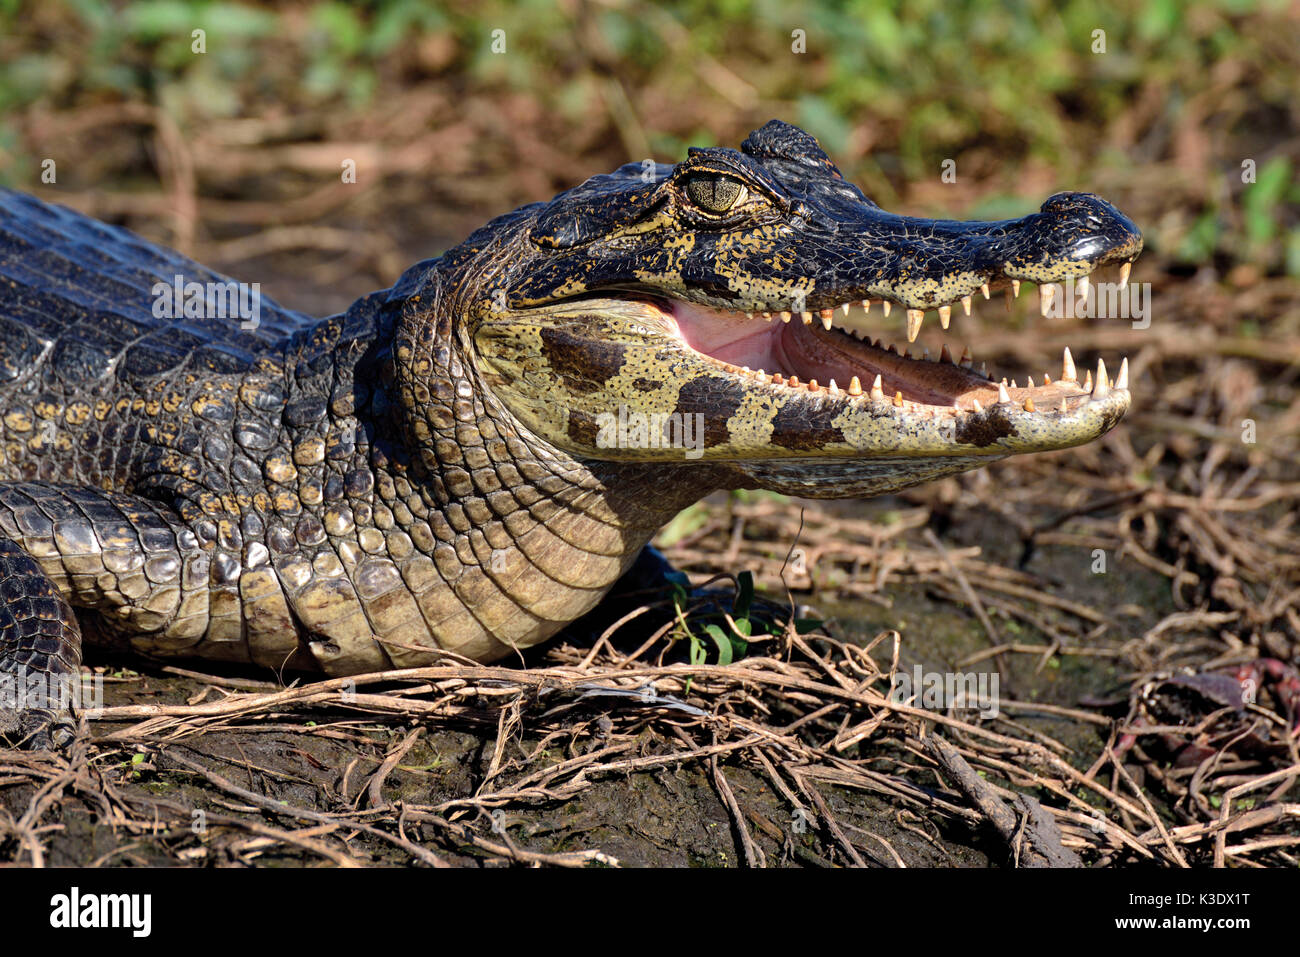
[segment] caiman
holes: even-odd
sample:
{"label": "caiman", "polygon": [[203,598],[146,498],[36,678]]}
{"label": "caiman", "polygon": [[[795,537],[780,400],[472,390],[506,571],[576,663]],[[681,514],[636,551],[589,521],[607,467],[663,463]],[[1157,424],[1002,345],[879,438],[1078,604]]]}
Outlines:
{"label": "caiman", "polygon": [[[1102,365],[1081,384],[1067,349],[1060,376],[1007,384],[944,348],[933,361],[862,334],[863,310],[900,308],[910,342],[930,309],[947,330],[954,309],[995,288],[1082,279],[1107,263],[1126,271],[1143,246],[1139,229],[1096,194],[1058,193],[1025,218],[985,223],[911,218],[885,212],[845,178],[810,134],[774,120],[733,148],[693,148],[679,164],[633,163],[495,219],[439,258],[414,264],[393,285],[319,321],[262,298],[252,322],[230,317],[219,300],[234,282],[123,230],[13,191],[0,192],[0,674],[66,692],[79,669],[83,639],[161,657],[187,657],[344,675],[445,660],[447,651],[485,663],[547,639],[603,600],[665,521],[712,490],[754,488],[819,499],[869,496],[972,469],[1012,454],[1060,449],[1095,440],[1122,418],[1130,403],[1125,365],[1111,381]],[[67,742],[74,724],[64,699],[15,697],[3,715],[11,736],[39,748]]]}

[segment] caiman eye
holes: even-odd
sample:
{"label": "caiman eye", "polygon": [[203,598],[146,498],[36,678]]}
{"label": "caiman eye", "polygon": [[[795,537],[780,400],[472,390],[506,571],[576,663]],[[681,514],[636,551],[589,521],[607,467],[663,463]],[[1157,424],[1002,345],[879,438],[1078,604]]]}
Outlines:
{"label": "caiman eye", "polygon": [[710,173],[702,173],[691,176],[685,183],[686,192],[691,201],[704,210],[714,213],[722,213],[731,208],[745,196],[747,187],[739,180],[725,175]]}

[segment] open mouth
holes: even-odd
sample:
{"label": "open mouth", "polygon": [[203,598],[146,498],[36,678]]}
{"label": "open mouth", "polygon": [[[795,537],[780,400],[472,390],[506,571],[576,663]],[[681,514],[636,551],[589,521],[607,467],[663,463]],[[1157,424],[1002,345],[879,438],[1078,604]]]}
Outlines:
{"label": "open mouth", "polygon": [[[927,349],[915,354],[860,331],[874,305],[888,315],[892,305],[888,300],[863,300],[805,312],[748,313],[713,308],[674,300],[669,307],[682,341],[701,357],[730,373],[778,388],[826,397],[886,401],[908,413],[979,413],[1000,403],[1014,403],[1025,411],[1047,415],[1071,413],[1092,400],[1127,401],[1127,397],[1112,394],[1128,390],[1128,359],[1123,359],[1112,382],[1102,359],[1080,379],[1068,346],[1063,352],[1059,374],[1044,373],[1037,382],[1031,375],[1024,383],[990,374],[986,363],[977,363],[967,348],[956,357],[946,343],[936,358]],[[921,310],[907,309],[908,342],[914,341],[924,318]],[[942,329],[948,330],[952,316],[951,304],[938,309]],[[1019,281],[1007,285],[1008,298],[1019,295]],[[1043,312],[1048,310],[1050,292],[1043,291]],[[960,307],[969,315],[970,297],[964,297]],[[1127,263],[1121,270],[1121,282],[1127,282]]]}

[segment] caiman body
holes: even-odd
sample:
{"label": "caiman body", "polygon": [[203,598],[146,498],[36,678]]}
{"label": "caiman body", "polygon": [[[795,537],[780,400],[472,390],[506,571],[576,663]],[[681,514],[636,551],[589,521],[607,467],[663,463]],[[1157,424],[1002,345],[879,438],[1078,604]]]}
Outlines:
{"label": "caiman body", "polygon": [[[990,288],[1085,276],[1104,263],[1129,263],[1141,249],[1141,234],[1110,205],[1090,194],[1058,194],[1025,219],[988,224],[909,219],[882,212],[842,176],[809,135],[774,120],[735,150],[695,150],[678,166],[631,165],[493,221],[440,258],[414,265],[391,287],[326,320],[309,319],[263,298],[255,323],[215,316],[210,294],[160,309],[169,287],[230,281],[118,229],[14,192],[0,194],[0,674],[67,677],[79,666],[81,636],[159,656],[215,659],[338,675],[427,663],[444,650],[487,662],[544,640],[600,602],[664,521],[713,489],[756,487],[815,497],[866,496],[977,467],[1003,455],[1080,445],[1106,432],[1128,408],[1126,373],[1080,385],[1069,361],[1057,381],[1012,388],[974,372],[969,361],[915,359],[836,326],[871,302],[906,310],[910,340],[928,308],[947,326],[952,306]],[[19,715],[20,730],[42,744],[61,709],[30,708]]]}

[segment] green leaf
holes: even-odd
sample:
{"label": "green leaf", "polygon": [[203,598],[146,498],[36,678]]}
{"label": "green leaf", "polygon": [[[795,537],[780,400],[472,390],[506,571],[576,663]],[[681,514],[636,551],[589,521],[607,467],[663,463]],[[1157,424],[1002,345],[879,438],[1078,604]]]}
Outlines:
{"label": "green leaf", "polygon": [[333,47],[345,57],[352,57],[360,51],[363,43],[363,28],[355,10],[347,5],[339,3],[324,3],[316,6],[311,15],[312,25],[328,36]]}
{"label": "green leaf", "polygon": [[702,665],[706,662],[707,656],[707,651],[702,641],[696,635],[690,634],[690,650],[689,657],[692,665]]}
{"label": "green leaf", "polygon": [[194,8],[188,4],[174,0],[155,0],[155,2],[138,2],[128,5],[123,18],[131,35],[151,40],[187,33],[198,26]]}
{"label": "green leaf", "polygon": [[1259,168],[1256,182],[1247,185],[1242,198],[1242,204],[1247,234],[1252,241],[1263,242],[1271,240],[1276,233],[1283,198],[1291,180],[1291,163],[1286,157],[1276,156]]}
{"label": "green leaf", "polygon": [[1211,208],[1202,213],[1183,237],[1179,245],[1177,255],[1180,260],[1193,263],[1206,262],[1212,257],[1217,246],[1220,228],[1217,210]]}
{"label": "green leaf", "polygon": [[1288,234],[1285,247],[1285,261],[1287,274],[1300,279],[1300,227],[1291,229]]}
{"label": "green leaf", "polygon": [[705,630],[713,640],[718,649],[718,663],[722,665],[730,665],[733,660],[733,648],[731,640],[718,625],[709,624],[705,626]]}
{"label": "green leaf", "polygon": [[656,544],[660,547],[669,547],[700,528],[707,522],[709,513],[707,507],[698,503],[678,513],[660,532],[656,539]]}
{"label": "green leaf", "polygon": [[745,619],[749,617],[754,591],[753,574],[749,571],[742,571],[736,575],[737,587],[737,595],[733,607],[733,617],[737,619]]}

